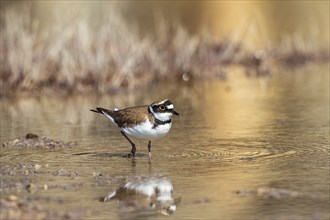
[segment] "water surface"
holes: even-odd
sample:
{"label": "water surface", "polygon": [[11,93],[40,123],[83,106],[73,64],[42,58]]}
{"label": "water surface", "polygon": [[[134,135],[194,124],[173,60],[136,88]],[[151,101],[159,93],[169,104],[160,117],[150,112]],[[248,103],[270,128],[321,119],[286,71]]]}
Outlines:
{"label": "water surface", "polygon": [[[306,67],[296,70],[279,70],[271,76],[262,78],[246,77],[242,71],[233,69],[226,81],[202,82],[182,86],[168,85],[157,86],[150,92],[139,95],[131,95],[76,97],[63,98],[55,97],[25,98],[14,100],[1,100],[1,142],[12,140],[31,132],[43,136],[77,142],[74,147],[54,150],[1,148],[1,166],[17,167],[18,175],[23,169],[19,164],[42,165],[35,175],[1,176],[2,181],[6,178],[27,178],[38,186],[48,185],[58,186],[45,190],[39,189],[30,195],[27,191],[4,190],[2,196],[14,194],[20,197],[29,196],[35,199],[41,197],[61,198],[65,202],[49,202],[42,204],[53,210],[66,210],[76,208],[88,210],[87,219],[161,219],[165,218],[182,219],[329,219],[329,65]],[[147,141],[136,140],[138,156],[134,159],[121,157],[129,152],[130,145],[106,118],[92,113],[89,109],[99,106],[111,108],[150,103],[165,98],[171,99],[182,118],[174,118],[172,129],[169,135],[162,139],[154,141],[152,149],[153,159],[150,164],[147,158]],[[137,176],[163,176],[172,182],[174,190],[173,198],[182,198],[174,213],[169,218],[157,212],[124,209],[117,201],[100,202],[99,198],[117,189],[127,177]],[[53,174],[62,169],[79,175],[60,176]]]}

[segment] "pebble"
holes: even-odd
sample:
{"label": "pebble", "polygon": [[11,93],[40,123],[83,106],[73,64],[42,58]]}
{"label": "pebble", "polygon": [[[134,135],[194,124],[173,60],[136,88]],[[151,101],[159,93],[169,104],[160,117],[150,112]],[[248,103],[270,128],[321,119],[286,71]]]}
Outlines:
{"label": "pebble", "polygon": [[39,136],[35,134],[31,133],[27,133],[29,134],[26,134],[25,138],[28,139],[32,139],[39,138]]}
{"label": "pebble", "polygon": [[29,193],[33,193],[37,191],[37,186],[35,184],[31,183],[27,185],[26,188]]}
{"label": "pebble", "polygon": [[16,196],[11,194],[11,196],[10,194],[7,198],[7,201],[13,201],[11,202],[16,201],[19,199],[17,196]]}
{"label": "pebble", "polygon": [[43,185],[43,190],[46,191],[48,190],[48,185],[46,184]]}
{"label": "pebble", "polygon": [[60,176],[67,176],[68,174],[68,173],[65,169],[61,169],[56,172],[52,174],[55,174],[53,175]]}

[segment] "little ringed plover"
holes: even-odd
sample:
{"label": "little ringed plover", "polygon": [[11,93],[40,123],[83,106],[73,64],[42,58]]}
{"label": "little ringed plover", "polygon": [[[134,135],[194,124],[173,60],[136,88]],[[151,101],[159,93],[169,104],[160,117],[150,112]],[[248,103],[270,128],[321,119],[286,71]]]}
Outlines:
{"label": "little ringed plover", "polygon": [[172,123],[172,116],[180,114],[174,110],[174,104],[168,99],[162,101],[153,103],[149,105],[137,106],[129,107],[122,109],[117,109],[111,110],[99,107],[95,110],[91,108],[91,111],[105,115],[108,118],[119,128],[121,133],[130,143],[132,148],[130,154],[127,156],[132,156],[134,157],[136,150],[135,144],[131,141],[127,135],[137,138],[149,140],[148,147],[148,156],[151,160],[151,140],[163,137],[170,131]]}

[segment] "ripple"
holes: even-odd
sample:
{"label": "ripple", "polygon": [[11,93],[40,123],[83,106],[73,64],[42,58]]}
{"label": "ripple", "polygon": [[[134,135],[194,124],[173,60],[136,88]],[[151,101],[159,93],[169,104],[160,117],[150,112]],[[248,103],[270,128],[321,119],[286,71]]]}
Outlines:
{"label": "ripple", "polygon": [[269,149],[265,148],[256,147],[252,149],[250,148],[252,147],[241,147],[237,148],[232,146],[223,147],[219,147],[213,146],[214,147],[210,147],[202,149],[194,148],[195,149],[190,149],[184,152],[170,152],[166,154],[159,155],[160,158],[164,158],[164,159],[168,158],[173,159],[171,158],[192,159],[201,159],[214,160],[218,159],[227,160],[238,160],[242,158],[251,158],[264,157],[272,154],[272,153]]}
{"label": "ripple", "polygon": [[[232,160],[251,161],[263,159],[269,159],[281,157],[290,156],[297,154],[297,151],[292,149],[280,150],[261,142],[241,140],[242,141],[235,140],[231,142],[229,141],[210,140],[200,144],[192,143],[183,147],[172,145],[166,147],[161,150],[152,151],[154,160],[173,160],[177,159],[184,160]],[[117,148],[117,152],[99,151],[90,151],[73,153],[70,155],[77,156],[95,157],[106,158],[127,158],[127,151],[119,152]],[[142,149],[136,153],[135,158],[148,158],[146,151]]]}
{"label": "ripple", "polygon": [[[94,152],[83,152],[71,154],[74,156],[90,156],[94,157],[109,158],[128,158],[127,155],[129,154],[125,153],[115,152],[114,153],[104,152],[98,152],[92,151]],[[136,153],[135,156],[135,157],[139,158],[140,157],[147,157],[147,154],[140,153]]]}
{"label": "ripple", "polygon": [[167,152],[163,154],[155,155],[162,159],[175,159],[179,158],[185,160],[235,160],[250,161],[264,159],[269,159],[281,157],[290,156],[297,154],[297,150],[287,149],[283,149],[278,150],[264,142],[253,141],[243,140],[218,140],[210,140],[207,142],[200,144],[193,143],[187,146],[182,150],[183,148],[177,147],[173,148],[176,150],[166,150]]}

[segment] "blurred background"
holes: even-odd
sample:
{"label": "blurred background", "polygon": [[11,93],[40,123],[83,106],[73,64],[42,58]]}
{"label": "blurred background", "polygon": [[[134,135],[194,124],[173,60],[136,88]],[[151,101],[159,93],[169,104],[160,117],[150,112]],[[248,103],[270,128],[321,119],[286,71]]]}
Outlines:
{"label": "blurred background", "polygon": [[[13,10],[16,6],[29,4],[29,9],[30,21],[36,26],[33,28],[39,28],[44,29],[50,26],[58,25],[57,22],[66,22],[66,24],[71,24],[79,19],[88,22],[90,26],[99,25],[108,17],[112,17],[115,12],[121,15],[124,21],[123,25],[130,25],[137,26],[141,34],[148,34],[156,29],[162,19],[169,23],[182,26],[188,31],[195,34],[206,30],[219,39],[229,37],[232,33],[246,35],[244,39],[246,45],[254,49],[267,47],[282,43],[288,38],[298,37],[299,40],[314,41],[315,45],[326,47],[329,42],[329,1],[270,1],[266,2],[254,1],[148,1],[124,1],[120,2],[102,1],[17,1],[2,1],[2,10]],[[19,7],[16,12],[20,14]]]}
{"label": "blurred background", "polygon": [[131,91],[164,79],[177,79],[185,81],[195,78],[225,78],[225,66],[233,64],[254,67],[259,75],[269,74],[271,63],[278,62],[293,65],[305,63],[309,61],[329,61],[329,1],[201,1],[124,1],[120,2],[104,1],[1,1],[1,79],[2,95],[15,91],[32,91],[38,88],[53,88],[71,92],[95,91],[101,93],[117,91],[123,88]]}

